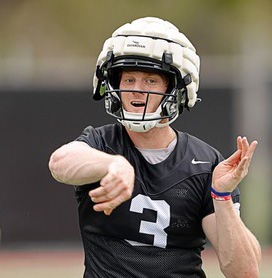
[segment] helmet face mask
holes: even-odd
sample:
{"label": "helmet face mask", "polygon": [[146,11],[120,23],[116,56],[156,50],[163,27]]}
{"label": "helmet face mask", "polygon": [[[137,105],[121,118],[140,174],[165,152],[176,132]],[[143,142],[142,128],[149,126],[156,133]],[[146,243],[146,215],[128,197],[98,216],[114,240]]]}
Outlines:
{"label": "helmet face mask", "polygon": [[[161,127],[171,124],[182,112],[184,107],[189,108],[194,105],[197,99],[199,59],[195,52],[194,48],[185,36],[180,34],[174,25],[157,18],[144,18],[122,26],[114,32],[112,37],[106,41],[97,62],[97,69],[94,79],[94,99],[98,100],[105,97],[105,104],[106,112],[113,116],[125,126],[133,131],[140,132],[145,132],[156,126]],[[132,90],[120,90],[119,86],[121,77],[121,73],[125,70],[151,72],[163,74],[170,80],[166,93],[145,91],[135,91],[146,95],[145,106],[142,113],[132,113],[125,110],[122,103],[122,95],[126,92],[132,92]],[[146,113],[149,99],[152,94],[163,95],[160,105],[154,113]],[[181,39],[188,45],[185,47],[178,43],[163,37],[171,34],[170,30],[180,41]],[[167,29],[157,37],[153,36],[158,27],[164,27]],[[147,30],[142,34],[141,24],[145,25]],[[153,29],[148,27],[153,24],[157,25]]]}

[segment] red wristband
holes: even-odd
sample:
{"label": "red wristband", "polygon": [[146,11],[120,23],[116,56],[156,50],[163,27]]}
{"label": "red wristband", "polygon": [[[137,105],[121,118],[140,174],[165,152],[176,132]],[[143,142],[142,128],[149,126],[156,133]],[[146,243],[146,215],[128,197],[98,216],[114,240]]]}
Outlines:
{"label": "red wristband", "polygon": [[218,201],[226,201],[231,199],[231,195],[223,196],[219,196],[217,195],[212,192],[211,193],[212,198]]}
{"label": "red wristband", "polygon": [[212,186],[211,188],[211,194],[212,198],[218,201],[223,201],[230,200],[231,198],[231,192],[217,192]]}

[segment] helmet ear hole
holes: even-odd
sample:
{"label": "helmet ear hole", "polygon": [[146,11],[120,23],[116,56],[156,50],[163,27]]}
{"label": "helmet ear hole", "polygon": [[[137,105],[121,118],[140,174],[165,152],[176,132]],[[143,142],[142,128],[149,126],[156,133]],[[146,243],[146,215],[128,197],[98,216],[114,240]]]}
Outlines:
{"label": "helmet ear hole", "polygon": [[177,104],[176,97],[172,95],[165,98],[161,106],[163,115],[164,116],[170,117],[176,114],[177,110]]}
{"label": "helmet ear hole", "polygon": [[179,104],[178,106],[179,114],[182,114],[183,110],[188,107],[188,103],[187,90],[186,88],[183,88],[178,90],[178,104]]}
{"label": "helmet ear hole", "polygon": [[106,109],[109,113],[113,114],[119,111],[121,107],[121,103],[119,98],[117,94],[116,95],[115,97],[114,93],[111,93],[107,95],[105,99],[105,103]]}

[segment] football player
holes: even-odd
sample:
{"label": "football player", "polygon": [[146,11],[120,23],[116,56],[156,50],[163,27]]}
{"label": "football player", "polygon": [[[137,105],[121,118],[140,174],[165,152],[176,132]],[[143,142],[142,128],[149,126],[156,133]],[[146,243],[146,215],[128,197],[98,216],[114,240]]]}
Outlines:
{"label": "football player", "polygon": [[62,183],[74,185],[78,202],[79,220],[85,255],[85,270],[84,277],[147,277],[151,278],[182,277],[206,277],[202,267],[201,253],[208,238],[216,252],[222,272],[227,278],[259,277],[260,246],[254,235],[246,228],[239,215],[239,191],[237,187],[241,180],[246,176],[257,142],[249,143],[246,137],[237,137],[237,150],[225,160],[220,153],[208,144],[195,137],[172,128],[171,123],[176,120],[183,110],[192,108],[198,100],[199,74],[200,60],[192,43],[171,23],[158,18],[148,17],[135,20],[118,28],[105,43],[99,56],[93,82],[95,101],[104,99],[106,112],[116,118],[117,122],[97,128],[89,125],[75,141],[61,147],[52,154],[49,164],[53,177]]}

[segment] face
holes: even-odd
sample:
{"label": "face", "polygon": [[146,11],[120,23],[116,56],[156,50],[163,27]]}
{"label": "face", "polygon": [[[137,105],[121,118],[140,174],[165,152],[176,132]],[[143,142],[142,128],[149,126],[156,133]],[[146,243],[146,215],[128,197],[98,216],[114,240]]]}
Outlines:
{"label": "face", "polygon": [[[168,83],[166,76],[157,73],[136,71],[123,71],[121,77],[120,86],[120,90],[134,90],[154,92],[165,93],[167,89]],[[122,101],[124,109],[129,112],[142,113],[146,104],[147,94],[138,92],[122,92]],[[149,94],[146,113],[152,113],[156,111],[164,95],[153,94]]]}

